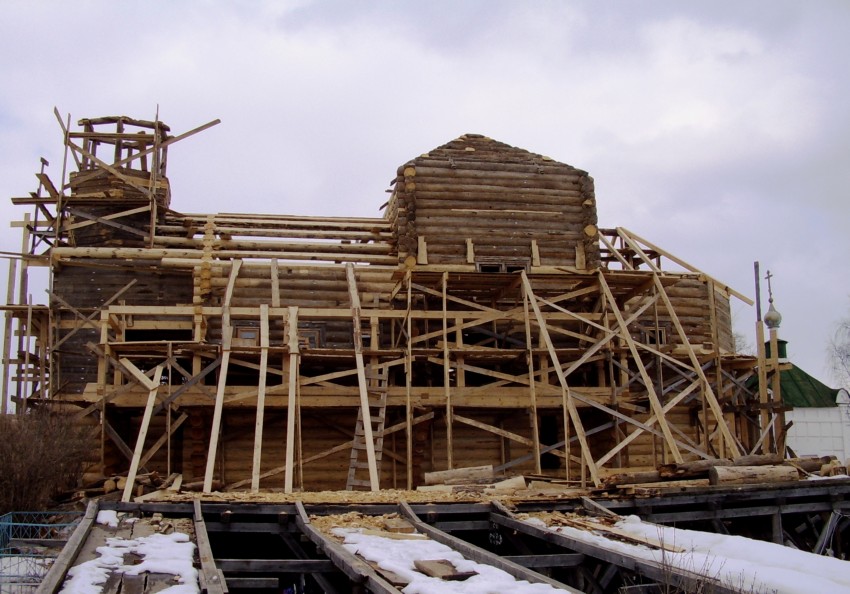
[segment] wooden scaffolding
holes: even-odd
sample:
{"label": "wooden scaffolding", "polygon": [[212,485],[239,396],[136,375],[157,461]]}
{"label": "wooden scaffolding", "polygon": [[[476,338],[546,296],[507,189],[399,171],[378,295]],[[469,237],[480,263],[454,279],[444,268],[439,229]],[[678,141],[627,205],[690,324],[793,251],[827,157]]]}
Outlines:
{"label": "wooden scaffolding", "polygon": [[[134,476],[144,469],[179,473],[208,491],[221,488],[342,489],[414,488],[427,471],[491,464],[497,471],[553,475],[578,484],[599,484],[607,474],[677,462],[782,451],[784,423],[779,396],[746,386],[762,368],[764,386],[775,369],[734,352],[729,299],[752,300],[627,229],[597,229],[592,179],[585,172],[477,135],[466,135],[401,166],[383,219],[244,214],[187,214],[172,210],[166,168],[166,147],[218,122],[172,137],[164,124],[120,117],[81,120],[79,133],[58,117],[76,170],[57,189],[42,170],[38,191],[12,202],[35,208],[19,225],[24,232],[21,260],[11,259],[6,315],[3,399],[14,401],[18,411],[52,402],[64,402],[79,419],[96,418],[101,426],[100,473],[128,472],[125,499],[131,496]],[[33,305],[27,294],[27,266],[49,266],[51,282],[48,305]]]}

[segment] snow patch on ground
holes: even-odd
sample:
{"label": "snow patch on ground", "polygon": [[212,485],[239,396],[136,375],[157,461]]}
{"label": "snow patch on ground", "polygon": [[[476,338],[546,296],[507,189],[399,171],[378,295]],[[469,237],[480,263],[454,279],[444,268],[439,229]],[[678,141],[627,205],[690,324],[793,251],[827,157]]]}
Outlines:
{"label": "snow patch on ground", "polygon": [[[116,572],[128,575],[138,575],[144,572],[169,574],[177,576],[178,584],[163,590],[158,594],[199,594],[197,570],[193,566],[194,545],[187,534],[178,532],[170,534],[155,534],[134,539],[111,538],[107,540],[106,545],[97,548],[99,557],[71,568],[60,594],[99,594],[110,573]],[[124,556],[128,553],[133,553],[142,557],[142,562],[136,565],[124,565]]]}
{"label": "snow patch on ground", "polygon": [[117,512],[113,510],[100,510],[96,518],[96,522],[99,524],[106,525],[113,528],[117,528],[119,523]]}
{"label": "snow patch on ground", "polygon": [[525,521],[530,524],[556,531],[574,539],[602,546],[609,549],[721,580],[723,584],[741,588],[746,591],[782,594],[809,594],[813,592],[850,592],[850,562],[818,555],[784,546],[737,536],[725,535],[667,527],[643,521],[636,516],[628,516],[616,524],[617,528],[637,538],[654,539],[686,551],[677,553],[613,540],[597,534],[567,526],[549,527],[541,520],[534,518]]}
{"label": "snow patch on ground", "polygon": [[[382,568],[393,572],[411,582],[401,590],[405,594],[502,594],[506,592],[513,594],[532,594],[559,593],[563,594],[564,590],[556,589],[546,584],[534,584],[519,580],[499,569],[465,559],[461,554],[442,544],[426,538],[405,540],[397,540],[374,535],[361,534],[358,529],[334,528],[332,532],[345,540],[343,546],[351,552],[375,563]],[[449,560],[459,572],[474,571],[479,574],[462,581],[447,581],[427,576],[417,571],[414,566],[414,560]]]}

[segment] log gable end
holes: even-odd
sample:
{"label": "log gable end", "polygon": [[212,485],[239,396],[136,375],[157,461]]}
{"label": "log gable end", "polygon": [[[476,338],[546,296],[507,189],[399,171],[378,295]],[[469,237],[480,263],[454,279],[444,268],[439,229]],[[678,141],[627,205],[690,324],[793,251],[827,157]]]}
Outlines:
{"label": "log gable end", "polygon": [[401,262],[412,257],[414,263],[465,265],[487,272],[508,272],[539,266],[566,266],[581,270],[593,270],[599,266],[597,215],[593,179],[584,171],[537,154],[505,144],[477,134],[466,134],[410,161],[399,167],[387,216],[392,223]]}

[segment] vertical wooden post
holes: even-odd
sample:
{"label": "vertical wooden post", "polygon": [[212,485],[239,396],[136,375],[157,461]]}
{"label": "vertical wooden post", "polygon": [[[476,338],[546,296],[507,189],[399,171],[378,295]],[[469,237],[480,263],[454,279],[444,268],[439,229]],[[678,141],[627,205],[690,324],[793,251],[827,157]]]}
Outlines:
{"label": "vertical wooden post", "polygon": [[735,457],[742,454],[735,439],[726,423],[721,406],[718,402],[696,354],[691,346],[686,333],[670,300],[657,274],[653,273],[653,278],[659,293],[681,340],[687,351],[688,357],[695,372],[699,377],[703,385],[703,394],[718,424],[720,432],[728,443],[728,447]]}
{"label": "vertical wooden post", "polygon": [[230,318],[230,303],[235,286],[236,280],[243,260],[237,259],[232,261],[230,274],[222,306],[222,360],[219,371],[219,378],[217,386],[215,405],[208,451],[203,489],[205,493],[211,492],[215,467],[223,407],[224,395],[227,383],[227,376],[231,351],[233,330]]}
{"label": "vertical wooden post", "polygon": [[595,484],[600,484],[597,467],[593,459],[582,423],[577,409],[570,393],[568,384],[556,350],[549,334],[545,319],[538,305],[526,273],[522,271],[521,276],[524,287],[529,297],[529,302],[535,314],[541,337],[545,343],[560,383],[567,396],[567,405],[572,423],[576,431],[577,437],[581,446],[582,456],[586,463]]}
{"label": "vertical wooden post", "polygon": [[609,306],[617,321],[620,329],[620,334],[625,340],[631,353],[632,357],[646,387],[651,407],[658,419],[659,425],[665,438],[666,443],[670,450],[676,463],[681,463],[683,459],[673,436],[658,396],[654,389],[652,380],[643,364],[636,346],[608,285],[603,273],[599,271],[598,276],[600,285],[607,297]]}
{"label": "vertical wooden post", "polygon": [[122,364],[129,369],[137,371],[134,375],[149,390],[148,398],[137,438],[133,456],[131,463],[122,497],[122,502],[129,502],[131,497],[135,479],[139,467],[139,463],[143,450],[154,406],[156,402],[156,397],[160,384],[163,368],[161,364],[157,366],[152,380],[150,380],[127,359],[121,359]]}
{"label": "vertical wooden post", "polygon": [[[523,286],[524,319],[526,342],[526,351],[529,380],[529,391],[531,411],[532,447],[535,463],[535,471],[537,475],[542,474],[540,455],[539,431],[537,415],[536,382],[534,370],[531,329],[529,315],[529,295]],[[569,457],[567,456],[567,467],[569,464]]]}
{"label": "vertical wooden post", "polygon": [[[10,379],[9,374],[11,367],[11,342],[13,334],[13,313],[10,309],[5,312],[5,319],[2,358],[3,368],[2,387],[2,395],[0,398],[0,414],[7,414],[9,412],[9,391],[8,391]],[[17,259],[9,258],[9,270],[7,284],[6,304],[10,306],[13,302],[16,278],[17,264]]]}
{"label": "vertical wooden post", "polygon": [[293,485],[295,441],[296,428],[297,396],[299,381],[298,376],[300,348],[298,341],[298,307],[290,306],[288,310],[287,322],[288,326],[288,352],[287,356],[288,366],[288,387],[287,420],[285,461],[285,493],[292,493]]}
{"label": "vertical wooden post", "polygon": [[251,488],[252,492],[259,492],[259,487],[263,433],[264,411],[266,391],[266,381],[269,345],[269,304],[260,304],[260,362],[255,429]]}
{"label": "vertical wooden post", "polygon": [[405,367],[405,420],[406,442],[407,450],[406,454],[407,464],[407,490],[413,489],[413,427],[412,400],[411,395],[413,370],[412,366],[413,360],[412,349],[412,274],[409,269],[406,273],[407,294],[406,329],[407,337]]}
{"label": "vertical wooden post", "polygon": [[276,308],[280,307],[279,271],[278,260],[275,258],[271,260],[270,270],[271,276],[271,303],[272,307]]}
{"label": "vertical wooden post", "polygon": [[376,491],[380,489],[374,438],[371,409],[368,397],[368,388],[365,373],[365,365],[362,348],[361,323],[360,314],[361,310],[360,301],[353,265],[348,263],[346,269],[352,313],[354,349],[363,426],[371,491]]}
{"label": "vertical wooden post", "polygon": [[450,377],[450,357],[448,341],[447,324],[447,291],[448,273],[444,272],[442,276],[442,330],[443,350],[444,390],[446,405],[447,459],[447,467],[449,470],[453,469],[453,410],[451,398]]}

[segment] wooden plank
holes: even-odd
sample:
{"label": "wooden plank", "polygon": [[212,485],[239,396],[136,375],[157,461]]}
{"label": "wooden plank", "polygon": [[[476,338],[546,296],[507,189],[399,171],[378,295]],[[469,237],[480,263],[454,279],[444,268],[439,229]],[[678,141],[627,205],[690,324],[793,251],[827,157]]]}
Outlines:
{"label": "wooden plank", "polygon": [[598,473],[578,411],[575,406],[572,395],[556,351],[548,332],[548,327],[540,309],[526,273],[522,270],[521,274],[524,290],[528,294],[530,304],[537,320],[541,337],[545,343],[555,367],[556,374],[563,389],[567,394],[567,405],[570,418],[578,436],[582,452],[582,458],[586,463],[590,471],[592,479],[597,486],[600,482]]}
{"label": "wooden plank", "polygon": [[151,447],[142,457],[139,463],[140,467],[144,467],[150,460],[161,448],[167,442],[168,438],[172,436],[188,418],[188,413],[182,412],[180,416],[174,421],[168,429]]}
{"label": "wooden plank", "polygon": [[600,285],[604,292],[610,309],[614,315],[620,328],[620,334],[625,341],[631,353],[634,362],[642,378],[647,391],[651,406],[658,419],[659,425],[674,459],[678,463],[684,461],[682,457],[665,416],[664,411],[657,394],[654,389],[652,380],[643,364],[634,341],[622,315],[605,277],[604,273],[600,271],[598,275]]}
{"label": "wooden plank", "polygon": [[398,594],[398,589],[378,575],[367,563],[350,552],[340,544],[332,540],[311,525],[309,517],[301,501],[296,501],[295,505],[297,510],[296,521],[297,526],[308,539],[334,563],[355,585],[351,590],[355,591],[360,590],[360,584],[375,594]]}
{"label": "wooden plank", "polygon": [[652,275],[658,292],[662,299],[682,343],[686,347],[688,356],[693,368],[703,383],[703,395],[712,411],[718,424],[720,430],[734,456],[739,456],[743,453],[727,424],[721,407],[695,353],[667,292],[656,273]]}
{"label": "wooden plank", "polygon": [[578,594],[579,591],[553,579],[540,574],[536,572],[472,544],[450,535],[431,526],[421,520],[406,502],[400,502],[399,507],[400,514],[413,524],[417,531],[427,535],[432,539],[453,549],[467,558],[476,562],[492,566],[502,570],[520,580],[525,580],[531,583],[540,583],[547,584],[560,590],[564,590]]}
{"label": "wooden plank", "polygon": [[412,377],[413,373],[412,364],[413,360],[411,339],[412,333],[412,274],[409,269],[405,275],[407,289],[405,329],[406,329],[405,376],[405,422],[407,490],[413,489],[413,418],[412,395]]}
{"label": "wooden plank", "polygon": [[[643,434],[644,430],[637,426],[633,431],[612,448],[605,454],[596,461],[599,466],[603,465],[638,437]],[[702,384],[698,380],[693,382],[686,388],[665,404],[662,410],[666,413],[673,409],[676,406],[697,388]],[[657,415],[653,414],[645,423],[648,428],[658,421]]]}
{"label": "wooden plank", "polygon": [[618,230],[622,230],[623,233],[633,239],[640,242],[649,248],[692,272],[700,274],[706,277],[719,286],[724,288],[728,292],[749,305],[754,305],[753,300],[707,274],[690,264],[632,232],[623,227],[619,227]]}
{"label": "wooden plank", "polygon": [[479,573],[475,571],[459,571],[449,560],[421,560],[415,559],[414,564],[416,570],[430,577],[450,581],[463,581]]}
{"label": "wooden plank", "polygon": [[196,543],[198,548],[198,557],[200,564],[200,576],[202,585],[206,591],[205,594],[226,594],[228,590],[223,573],[216,565],[204,519],[200,499],[194,499],[193,504],[194,514],[193,518]]}
{"label": "wooden plank", "polygon": [[448,324],[446,312],[447,310],[447,296],[448,272],[443,272],[441,284],[442,290],[442,332],[443,354],[443,381],[445,396],[446,428],[447,467],[450,471],[454,467],[453,456],[453,410],[451,397],[452,393],[450,383],[450,365],[447,328]]}
{"label": "wooden plank", "polygon": [[[349,440],[345,442],[323,451],[304,458],[301,464],[307,464],[345,450],[349,450],[353,445],[353,440]],[[381,435],[385,437],[406,428],[406,423],[402,422],[385,429]],[[259,476],[262,479],[285,472],[287,466],[278,466],[263,473]],[[418,416],[412,421],[412,426],[434,418],[434,413],[431,412]],[[227,486],[229,490],[237,489],[249,484],[251,480],[241,480]]]}
{"label": "wooden plank", "polygon": [[280,307],[280,297],[279,274],[278,258],[273,258],[270,265],[271,275],[271,289],[272,293],[271,302],[272,307]]}
{"label": "wooden plank", "polygon": [[368,396],[368,389],[365,374],[365,367],[362,350],[360,302],[353,265],[348,263],[346,269],[353,323],[354,343],[361,411],[363,421],[364,439],[366,447],[370,486],[373,492],[380,489],[375,450],[375,443],[372,429],[371,414]]}
{"label": "wooden plank", "polygon": [[97,500],[91,499],[88,503],[84,516],[65,545],[36,589],[36,594],[55,594],[61,587],[69,570],[73,564],[86,541],[97,516],[99,504]]}
{"label": "wooden plank", "polygon": [[163,369],[163,365],[157,365],[152,382],[134,366],[131,366],[139,372],[146,383],[148,383],[149,393],[148,398],[137,439],[125,487],[122,496],[122,502],[130,502],[135,480],[148,431],[153,409],[156,402],[156,397],[160,384]]}
{"label": "wooden plank", "polygon": [[233,329],[230,322],[230,305],[237,276],[241,267],[242,260],[235,260],[232,265],[227,288],[225,294],[222,307],[222,361],[220,365],[215,404],[210,437],[205,472],[203,489],[204,493],[212,491],[213,482],[221,422],[224,396],[227,383],[227,376],[230,360]]}
{"label": "wooden plank", "polygon": [[[536,385],[536,381],[529,381],[529,393],[531,404],[532,445],[534,458],[535,470],[536,475],[542,474],[539,436]],[[535,377],[534,370],[534,356],[532,352],[532,340],[528,301],[529,297],[526,291],[523,291],[524,322],[526,341],[526,354],[528,370],[528,376],[530,380]],[[567,468],[569,465],[569,460],[567,460]]]}
{"label": "wooden plank", "polygon": [[286,432],[285,466],[285,493],[292,493],[293,487],[295,442],[298,383],[299,355],[298,330],[298,322],[299,312],[298,307],[293,306],[288,309],[287,323],[288,327],[288,340],[289,354],[287,355],[288,375],[287,427]]}
{"label": "wooden plank", "polygon": [[269,306],[263,303],[260,307],[260,342],[261,352],[257,399],[254,448],[251,489],[254,493],[259,491],[259,476],[260,472],[265,402],[266,382],[269,347]]}

